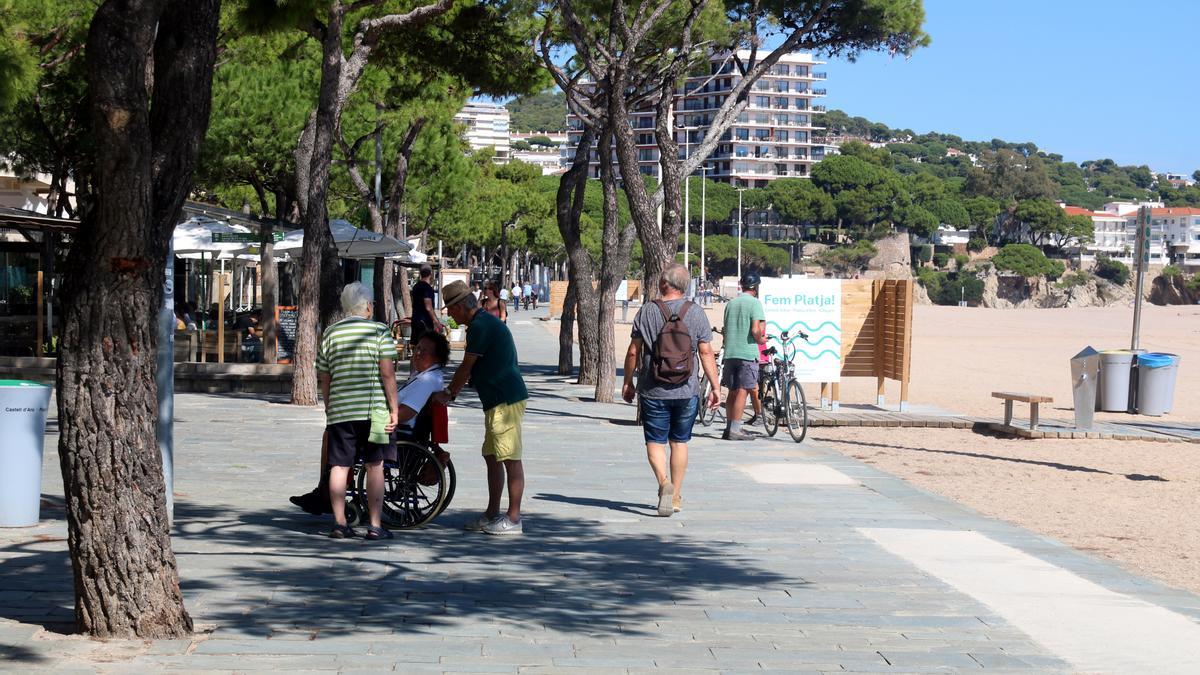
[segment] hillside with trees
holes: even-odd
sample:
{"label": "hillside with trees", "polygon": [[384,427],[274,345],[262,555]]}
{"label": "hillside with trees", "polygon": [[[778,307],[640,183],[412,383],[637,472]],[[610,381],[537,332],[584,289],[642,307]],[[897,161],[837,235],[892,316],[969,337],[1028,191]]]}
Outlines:
{"label": "hillside with trees", "polygon": [[567,104],[563,93],[553,90],[511,100],[505,106],[510,112],[510,128],[517,133],[540,132],[566,132]]}

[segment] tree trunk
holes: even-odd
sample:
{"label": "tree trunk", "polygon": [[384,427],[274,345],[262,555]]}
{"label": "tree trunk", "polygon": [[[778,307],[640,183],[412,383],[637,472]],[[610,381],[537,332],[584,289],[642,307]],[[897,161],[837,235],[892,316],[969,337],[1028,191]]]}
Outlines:
{"label": "tree trunk", "polygon": [[[66,495],[69,543],[75,586],[76,628],[93,636],[110,638],[173,638],[190,634],[193,625],[184,607],[170,537],[161,456],[156,440],[157,408],[156,363],[158,310],[161,306],[169,240],[191,183],[192,171],[208,122],[219,0],[169,3],[149,0],[109,0],[94,15],[87,42],[87,75],[95,136],[96,198],[73,241],[63,287],[63,332],[56,377],[60,428],[59,453]],[[153,92],[146,75],[153,70]]]}
{"label": "tree trunk", "polygon": [[[572,298],[580,352],[578,384],[596,384],[597,329],[598,307],[596,294],[593,285],[594,276],[592,259],[582,241],[580,223],[586,189],[588,168],[593,132],[587,128],[579,143],[570,169],[563,175],[556,193],[556,220],[568,257],[568,297]],[[565,347],[560,339],[559,364],[573,361],[570,342]],[[564,308],[564,317],[559,330],[570,330]]]}
{"label": "tree trunk", "polygon": [[322,66],[317,108],[303,131],[297,151],[298,183],[302,174],[302,226],[304,231],[298,303],[297,333],[293,358],[294,368],[291,402],[298,405],[316,405],[318,401],[315,365],[320,325],[332,317],[340,285],[330,270],[336,260],[335,251],[330,262],[328,250],[333,248],[328,222],[326,201],[335,131],[340,110],[338,99],[343,61],[342,46],[343,12],[333,10],[329,15],[322,46]]}
{"label": "tree trunk", "polygon": [[598,146],[601,170],[604,219],[602,239],[603,249],[598,296],[598,331],[597,377],[595,393],[595,402],[608,403],[613,401],[615,386],[615,333],[614,329],[615,293],[627,271],[636,229],[632,224],[628,224],[622,229],[619,221],[617,176],[613,173],[610,137],[613,132],[606,127],[599,136],[600,142]]}
{"label": "tree trunk", "polygon": [[576,295],[574,285],[568,284],[567,292],[564,300],[564,304],[560,321],[559,340],[559,356],[557,373],[561,375],[570,375],[574,369],[574,329],[576,313]]}

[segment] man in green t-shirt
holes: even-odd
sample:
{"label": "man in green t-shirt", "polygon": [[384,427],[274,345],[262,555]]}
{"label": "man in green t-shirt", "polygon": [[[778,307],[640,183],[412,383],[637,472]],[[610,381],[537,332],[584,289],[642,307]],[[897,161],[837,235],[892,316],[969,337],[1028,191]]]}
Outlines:
{"label": "man in green t-shirt", "polygon": [[742,293],[726,305],[724,313],[724,329],[723,338],[724,360],[722,383],[729,391],[726,408],[728,425],[722,436],[723,440],[749,441],[754,437],[741,431],[741,422],[747,395],[758,387],[758,346],[765,338],[765,315],[761,304],[758,299],[759,275],[747,272],[741,279]]}
{"label": "man in green t-shirt", "polygon": [[[511,332],[497,317],[479,307],[477,300],[464,281],[455,281],[442,288],[442,295],[449,314],[457,323],[468,326],[465,355],[447,390],[438,397],[441,402],[453,401],[469,380],[477,392],[484,411],[485,435],[482,451],[487,466],[489,499],[485,512],[467,524],[466,529],[496,535],[520,534],[523,530],[520,509],[524,488],[521,429],[528,393],[519,370],[515,345]],[[509,497],[507,512],[500,513],[500,502],[506,483]]]}

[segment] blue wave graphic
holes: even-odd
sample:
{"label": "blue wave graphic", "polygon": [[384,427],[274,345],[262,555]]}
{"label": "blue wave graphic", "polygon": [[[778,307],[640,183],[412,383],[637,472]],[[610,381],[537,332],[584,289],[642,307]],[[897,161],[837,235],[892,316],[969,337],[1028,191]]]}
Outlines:
{"label": "blue wave graphic", "polygon": [[819,360],[828,354],[840,361],[842,359],[841,354],[830,349],[825,349],[814,356],[803,350],[797,350],[797,354],[802,355],[811,361],[815,361]]}
{"label": "blue wave graphic", "polygon": [[828,326],[835,330],[840,334],[842,331],[838,325],[831,321],[825,321],[814,327],[810,326],[806,323],[802,321],[795,321],[790,326],[786,327],[774,321],[767,321],[768,327],[773,326],[782,331],[793,332],[796,326],[802,326],[805,332],[812,334],[817,332]]}

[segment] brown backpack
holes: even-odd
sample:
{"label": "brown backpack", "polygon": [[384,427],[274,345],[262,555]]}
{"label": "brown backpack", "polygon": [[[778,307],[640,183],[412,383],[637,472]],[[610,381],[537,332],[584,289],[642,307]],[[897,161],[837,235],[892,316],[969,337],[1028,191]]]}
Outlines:
{"label": "brown backpack", "polygon": [[651,372],[658,382],[665,385],[682,385],[687,383],[692,376],[695,359],[692,336],[683,318],[695,303],[685,300],[678,313],[670,313],[662,300],[654,300],[666,322],[654,343],[651,361]]}

